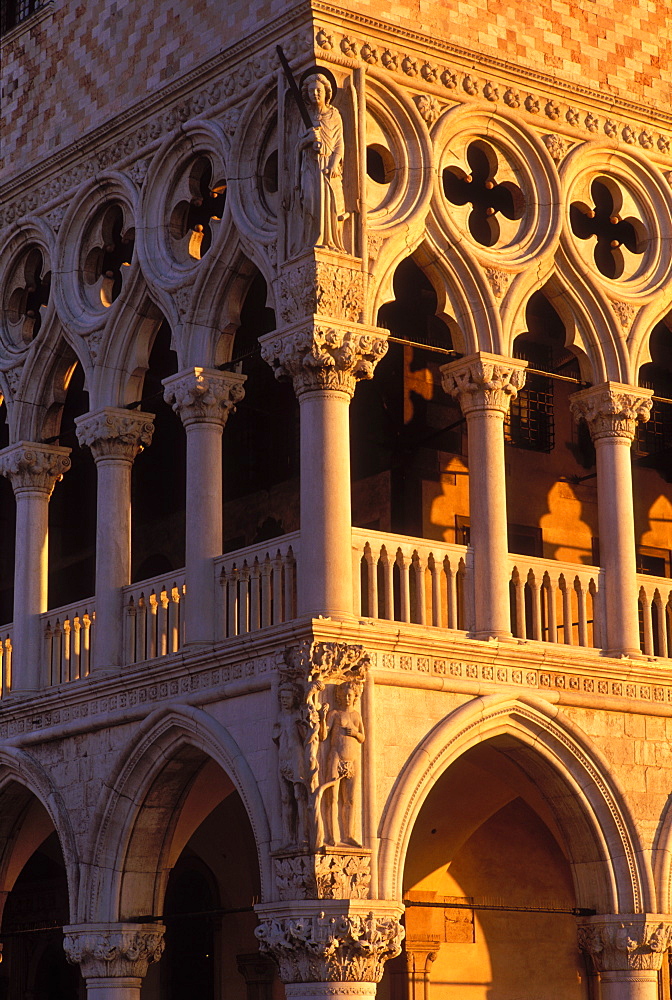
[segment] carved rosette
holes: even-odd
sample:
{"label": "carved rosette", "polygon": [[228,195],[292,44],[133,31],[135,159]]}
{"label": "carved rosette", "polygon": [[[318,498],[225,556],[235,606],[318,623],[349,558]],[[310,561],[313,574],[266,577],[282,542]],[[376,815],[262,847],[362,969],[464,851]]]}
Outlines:
{"label": "carved rosette", "polygon": [[107,407],[75,419],[78,440],[81,446],[90,447],[95,460],[114,459],[122,460],[132,463],[137,455],[152,442],[154,414]]}
{"label": "carved rosette", "polygon": [[163,380],[165,400],[180,417],[185,427],[195,423],[217,423],[224,427],[230,413],[235,411],[236,406],[245,396],[244,384],[247,376],[234,372],[224,372],[217,370],[196,367]]}
{"label": "carved rosette", "polygon": [[596,916],[578,927],[578,939],[580,948],[589,954],[597,972],[637,971],[657,971],[662,967],[663,957],[672,945],[672,922],[668,916],[649,914],[626,915]]}
{"label": "carved rosette", "polygon": [[71,449],[57,446],[22,441],[3,450],[0,454],[0,473],[10,479],[14,492],[17,493],[22,490],[39,491],[51,496],[55,485],[70,468],[71,462],[69,457]]}
{"label": "carved rosette", "polygon": [[603,438],[625,438],[631,442],[634,438],[638,421],[648,421],[652,404],[652,391],[613,382],[609,382],[580,391],[571,396],[571,410],[577,423],[582,417],[587,422],[593,441]]}
{"label": "carved rosette", "polygon": [[262,357],[273,368],[277,379],[291,379],[297,396],[313,391],[333,390],[346,393],[351,397],[358,381],[372,378],[377,363],[387,352],[387,332],[377,328],[349,327],[333,324],[309,323],[280,332],[276,331],[260,339]]}
{"label": "carved rosette", "polygon": [[146,975],[149,964],[159,960],[163,952],[165,927],[161,925],[123,924],[94,924],[64,927],[64,947],[67,959],[72,964],[79,964],[84,978],[108,978],[129,977],[142,978]]}
{"label": "carved rosette", "polygon": [[364,305],[364,275],[361,268],[347,266],[338,260],[317,258],[312,254],[294,260],[285,265],[276,282],[276,299],[279,317],[283,323],[293,323],[314,315],[355,322],[361,321]]}
{"label": "carved rosette", "polygon": [[519,390],[524,386],[526,362],[519,360],[480,352],[441,367],[442,384],[445,391],[458,400],[465,416],[477,411],[497,411],[504,415],[508,412],[511,400],[515,398]]}
{"label": "carved rosette", "polygon": [[297,906],[291,915],[264,915],[255,932],[262,953],[271,955],[278,964],[281,980],[285,983],[369,982],[376,983],[381,979],[386,961],[400,954],[404,931],[399,921],[399,913],[333,909],[316,912],[300,911]]}
{"label": "carved rosette", "polygon": [[356,854],[352,853],[346,854],[327,851],[319,854],[278,857],[274,858],[274,868],[276,885],[280,900],[329,899],[368,899],[371,879],[370,856],[366,853]]}

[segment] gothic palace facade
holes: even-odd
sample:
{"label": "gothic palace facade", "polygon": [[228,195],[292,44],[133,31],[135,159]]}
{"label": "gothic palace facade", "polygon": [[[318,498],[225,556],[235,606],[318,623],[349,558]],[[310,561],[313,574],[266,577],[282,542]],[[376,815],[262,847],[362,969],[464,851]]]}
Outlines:
{"label": "gothic palace facade", "polygon": [[0,46],[4,122],[0,163],[0,615],[0,1000],[483,1000],[669,1000],[672,933],[672,16],[664,0],[469,0],[232,1],[3,0]]}

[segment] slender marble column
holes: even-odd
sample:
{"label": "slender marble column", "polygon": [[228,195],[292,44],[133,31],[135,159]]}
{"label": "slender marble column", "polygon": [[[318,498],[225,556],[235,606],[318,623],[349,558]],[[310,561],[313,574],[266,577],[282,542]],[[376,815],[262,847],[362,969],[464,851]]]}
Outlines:
{"label": "slender marble column", "polygon": [[96,571],[95,587],[96,613],[93,671],[123,666],[123,601],[122,588],[130,583],[131,563],[131,475],[133,462],[140,451],[152,442],[154,414],[107,407],[75,419],[79,444],[90,448],[96,464],[97,480]]}
{"label": "slender marble column", "polygon": [[186,510],[186,643],[211,643],[215,640],[215,589],[213,559],[222,553],[223,538],[222,491],[222,433],[229,415],[244,396],[245,375],[195,367],[163,380],[165,389],[164,398],[180,416],[187,434]]}
{"label": "slender marble column", "polygon": [[16,497],[16,555],[14,597],[13,670],[10,689],[14,692],[36,691],[47,683],[44,667],[43,644],[39,615],[47,610],[48,592],[48,504],[55,485],[70,467],[70,448],[21,441],[0,452],[0,472],[10,479]]}
{"label": "slender marble column", "polygon": [[149,964],[160,959],[164,946],[163,936],[165,931],[164,925],[120,924],[84,924],[64,927],[64,947],[68,961],[72,964],[79,964],[87,986],[87,1000],[140,1000],[142,982],[147,972]]}
{"label": "slender marble column", "polygon": [[526,362],[480,352],[441,367],[444,390],[458,400],[467,421],[469,456],[470,537],[473,554],[474,613],[475,617],[473,635],[477,638],[511,638],[509,586],[510,575],[508,559],[505,464],[503,426],[511,401],[524,385]]}
{"label": "slender marble column", "polygon": [[328,328],[318,322],[307,321],[280,332],[276,331],[261,339],[263,357],[275,369],[276,377],[291,379],[300,405],[301,490],[300,499],[301,532],[298,595],[299,613],[314,616],[348,617],[354,613],[351,540],[349,404],[358,380],[372,378],[375,366],[387,350],[386,331],[344,325],[331,320]]}
{"label": "slender marble column", "polygon": [[600,976],[600,1000],[658,1000],[658,972],[672,941],[672,916],[656,914],[617,914],[613,915],[600,915],[590,918],[578,927],[579,945],[590,957],[596,970]]}
{"label": "slender marble column", "polygon": [[636,576],[636,561],[631,461],[631,445],[635,435],[637,420],[648,421],[652,391],[611,382],[573,393],[571,405],[576,419],[585,418],[596,448],[600,558],[604,571],[606,631],[602,636],[603,649],[607,655],[620,656],[640,655]]}

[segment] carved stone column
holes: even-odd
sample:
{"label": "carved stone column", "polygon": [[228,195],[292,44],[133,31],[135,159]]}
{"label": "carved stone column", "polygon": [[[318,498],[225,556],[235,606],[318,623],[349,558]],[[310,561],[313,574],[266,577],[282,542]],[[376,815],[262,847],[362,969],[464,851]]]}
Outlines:
{"label": "carved stone column", "polygon": [[403,908],[401,904],[380,902],[335,900],[320,902],[319,907],[312,901],[298,901],[293,904],[262,904],[255,908],[260,918],[260,925],[255,931],[262,954],[270,954],[277,963],[288,1000],[326,1000],[330,998],[373,998],[383,973],[385,961],[400,954],[403,931],[399,919]]}
{"label": "carved stone column", "polygon": [[0,452],[0,472],[10,479],[16,499],[16,550],[14,595],[13,676],[11,680],[11,691],[36,691],[47,682],[43,667],[43,646],[39,615],[47,610],[48,590],[48,504],[55,485],[70,467],[69,453],[71,449],[22,441]]}
{"label": "carved stone column", "polygon": [[73,964],[79,964],[87,986],[87,1000],[140,1000],[140,990],[149,965],[159,960],[163,952],[165,928],[161,925],[148,925],[119,923],[64,926],[64,947],[68,961]]}
{"label": "carved stone column", "polygon": [[245,375],[196,367],[163,380],[165,388],[164,398],[180,416],[187,436],[186,501],[186,643],[212,643],[215,638],[215,592],[213,559],[222,553],[223,539],[222,498],[222,432],[230,414],[244,395]]}
{"label": "carved stone column", "polygon": [[96,575],[95,584],[96,608],[95,642],[93,649],[93,670],[123,666],[122,588],[130,583],[131,563],[131,475],[133,462],[140,451],[152,442],[154,414],[110,407],[106,407],[75,419],[79,444],[88,447],[93,454],[97,471]]}
{"label": "carved stone column", "polygon": [[668,915],[646,914],[600,915],[590,918],[580,925],[578,930],[579,946],[589,955],[596,970],[600,974],[601,1000],[658,1000],[658,972],[661,968],[663,960],[672,943],[672,918]]}
{"label": "carved stone column", "polygon": [[505,464],[503,426],[511,401],[524,385],[526,362],[480,352],[441,367],[443,389],[458,400],[467,422],[469,454],[470,538],[473,550],[474,624],[473,635],[477,638],[511,638],[507,528]]}
{"label": "carved stone column", "polygon": [[300,503],[301,547],[298,604],[300,614],[341,617],[353,615],[350,484],[349,405],[358,381],[372,378],[377,363],[387,351],[386,331],[335,320],[305,320],[261,338],[262,357],[273,367],[278,378],[291,379],[300,405],[301,493]]}
{"label": "carved stone column", "polygon": [[604,572],[606,628],[601,637],[602,646],[607,655],[620,656],[640,655],[636,576],[636,563],[631,463],[631,447],[638,420],[649,420],[652,391],[612,382],[608,382],[573,394],[571,406],[576,419],[585,418],[596,448],[600,558]]}

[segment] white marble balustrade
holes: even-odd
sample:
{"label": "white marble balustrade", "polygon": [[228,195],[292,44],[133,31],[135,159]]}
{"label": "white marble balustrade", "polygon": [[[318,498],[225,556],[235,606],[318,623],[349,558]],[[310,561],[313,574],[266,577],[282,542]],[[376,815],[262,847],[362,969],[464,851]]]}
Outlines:
{"label": "white marble balustrade", "polygon": [[512,633],[518,638],[590,647],[600,647],[603,621],[602,576],[600,567],[537,558],[510,553],[511,580],[510,585]]}
{"label": "white marble balustrade", "polygon": [[95,599],[91,598],[82,602],[78,602],[49,611],[41,615],[45,659],[43,673],[49,685],[56,685],[80,679],[89,675],[95,627]]}
{"label": "white marble balustrade", "polygon": [[181,569],[170,574],[164,574],[123,588],[124,626],[124,644],[126,664],[131,664],[177,652],[184,642],[185,596],[185,572]]}
{"label": "white marble balustrade", "polygon": [[641,650],[647,655],[669,657],[672,653],[672,579],[637,574]]}
{"label": "white marble balustrade", "polygon": [[294,619],[297,613],[297,560],[299,556],[299,531],[239,550],[215,559],[215,576],[221,586],[219,635],[224,639]]}

